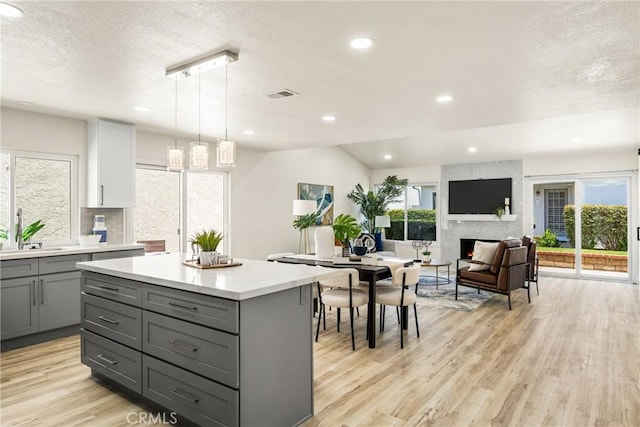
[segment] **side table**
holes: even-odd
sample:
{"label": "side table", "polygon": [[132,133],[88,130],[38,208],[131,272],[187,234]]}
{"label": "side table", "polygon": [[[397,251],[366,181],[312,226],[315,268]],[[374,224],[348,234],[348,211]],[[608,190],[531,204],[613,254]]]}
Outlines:
{"label": "side table", "polygon": [[[419,265],[423,268],[428,267],[435,267],[435,276],[430,277],[435,277],[436,281],[436,288],[437,290],[440,283],[445,284],[451,283],[450,276],[450,267],[453,262],[441,260],[432,259],[428,262],[424,262]],[[440,282],[439,277],[439,268],[447,266],[447,273],[446,280]]]}

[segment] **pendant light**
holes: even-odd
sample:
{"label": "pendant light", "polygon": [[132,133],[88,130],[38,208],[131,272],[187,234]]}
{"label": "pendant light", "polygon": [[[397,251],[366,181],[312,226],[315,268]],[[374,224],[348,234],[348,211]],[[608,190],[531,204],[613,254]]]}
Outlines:
{"label": "pendant light", "polygon": [[225,138],[217,140],[217,167],[228,167],[232,168],[235,167],[236,151],[236,142],[228,140],[228,61],[225,67]]}
{"label": "pendant light", "polygon": [[167,171],[182,171],[184,168],[184,147],[177,147],[177,126],[178,104],[177,96],[178,92],[177,81],[176,79],[175,86],[175,119],[174,126],[175,130],[174,137],[174,146],[167,147]]}
{"label": "pendant light", "polygon": [[198,73],[198,142],[191,142],[190,147],[190,169],[195,170],[208,170],[209,157],[208,148],[209,143],[201,142],[201,77]]}

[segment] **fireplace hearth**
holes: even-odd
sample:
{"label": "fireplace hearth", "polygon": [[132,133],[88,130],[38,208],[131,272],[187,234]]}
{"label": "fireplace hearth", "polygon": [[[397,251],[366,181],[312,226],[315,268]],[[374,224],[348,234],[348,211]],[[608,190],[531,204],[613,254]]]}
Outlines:
{"label": "fireplace hearth", "polygon": [[485,242],[499,242],[499,240],[486,239],[466,238],[460,238],[460,259],[471,259],[473,255],[474,246],[476,241],[479,240]]}

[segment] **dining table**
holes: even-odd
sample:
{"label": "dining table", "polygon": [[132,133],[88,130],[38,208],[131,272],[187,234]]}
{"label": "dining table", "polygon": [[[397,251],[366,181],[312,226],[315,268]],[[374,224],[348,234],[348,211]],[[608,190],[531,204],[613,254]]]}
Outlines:
{"label": "dining table", "polygon": [[[295,264],[302,264],[334,268],[355,268],[359,273],[359,279],[368,283],[369,293],[367,316],[367,324],[368,348],[376,348],[376,281],[386,279],[392,277],[392,268],[404,266],[405,267],[413,265],[413,260],[394,258],[381,258],[376,260],[376,265],[372,265],[361,261],[340,261],[319,259],[312,255],[290,255],[272,259],[272,261],[277,262]],[[403,327],[407,324],[404,320]],[[403,312],[403,318],[407,317]]]}

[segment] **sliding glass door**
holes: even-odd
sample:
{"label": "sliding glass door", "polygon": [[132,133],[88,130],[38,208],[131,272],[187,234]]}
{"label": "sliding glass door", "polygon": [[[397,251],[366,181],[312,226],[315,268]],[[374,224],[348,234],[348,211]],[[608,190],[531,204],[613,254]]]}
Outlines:
{"label": "sliding glass door", "polygon": [[550,274],[625,280],[630,278],[630,261],[628,244],[630,240],[630,175],[621,174],[617,175],[599,175],[552,178],[528,178],[528,202],[531,207],[528,233],[533,235],[538,243],[538,250],[541,272]]}

